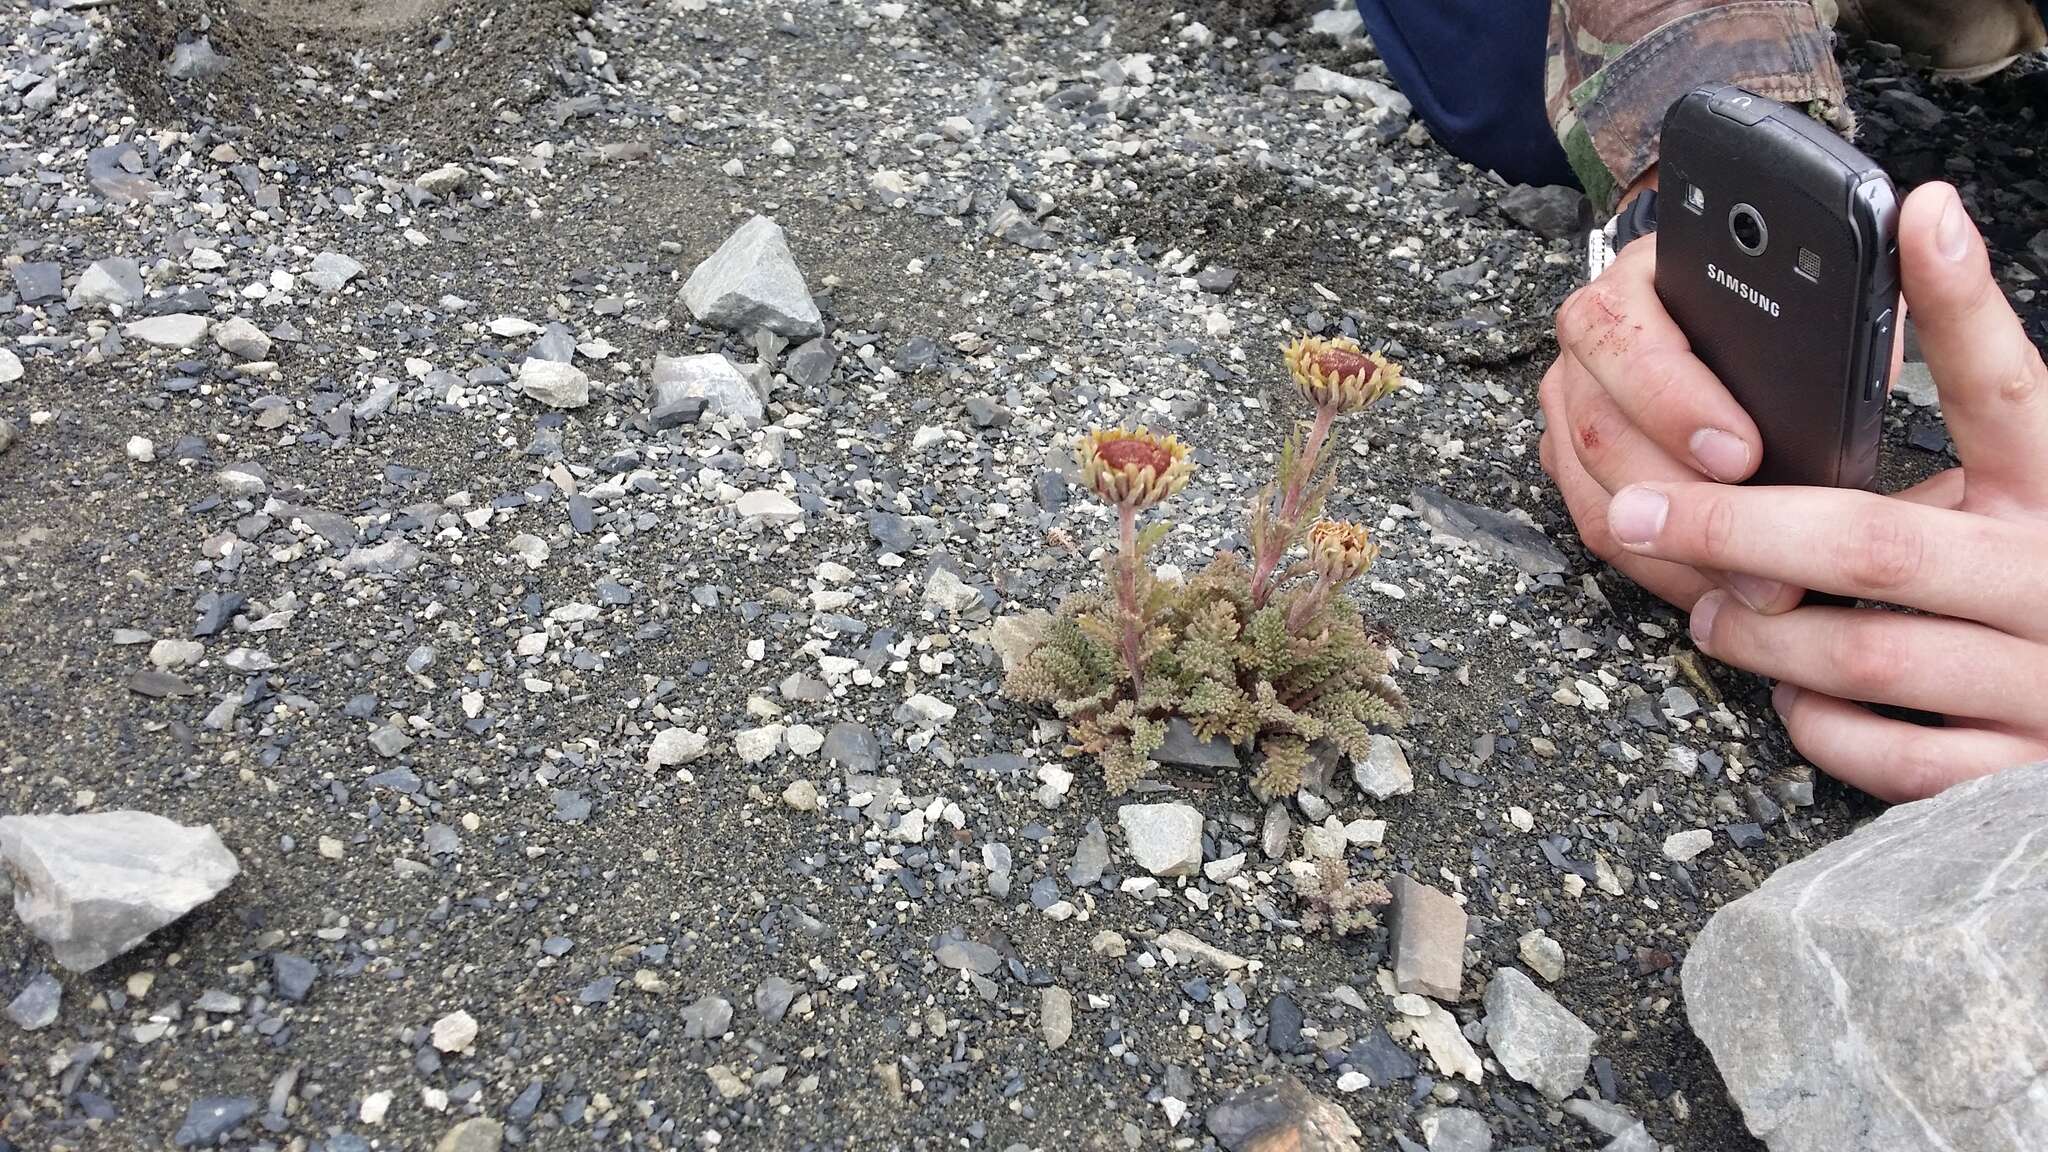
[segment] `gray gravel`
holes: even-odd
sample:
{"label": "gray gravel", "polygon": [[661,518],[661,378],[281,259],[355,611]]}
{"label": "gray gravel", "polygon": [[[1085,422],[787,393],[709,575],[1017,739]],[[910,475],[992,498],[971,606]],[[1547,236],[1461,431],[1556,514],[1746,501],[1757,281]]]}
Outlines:
{"label": "gray gravel", "polygon": [[[1414,125],[1351,26],[1273,4],[669,3],[369,3],[313,18],[303,3],[0,6],[0,184],[8,273],[0,288],[0,812],[145,811],[218,830],[243,870],[227,890],[88,975],[51,973],[48,949],[10,918],[0,924],[0,997],[57,1019],[6,1039],[0,1147],[643,1147],[1240,1147],[1248,1117],[1368,1148],[1490,1135],[1495,1147],[1751,1148],[1680,1008],[1679,962],[1707,914],[1869,813],[1790,755],[1756,682],[1694,659],[1679,621],[1588,559],[1535,464],[1551,313],[1579,267],[1562,211],[1455,162]],[[1372,525],[1385,553],[1358,595],[1385,632],[1416,717],[1359,788],[1334,759],[1295,801],[1258,805],[1231,750],[1182,739],[1135,803],[1185,806],[1166,876],[1147,871],[1092,766],[1063,759],[1057,725],[997,695],[1012,619],[1095,581],[1114,523],[1069,481],[1071,439],[1092,424],[1140,419],[1195,444],[1200,472],[1171,508],[1160,560],[1191,570],[1234,533],[1295,408],[1274,348],[1300,330],[1354,336],[1406,363],[1413,386],[1339,433],[1334,512]],[[1388,929],[1307,934],[1287,870],[1315,845],[1363,879],[1415,878],[1467,918],[1444,1003],[1396,990]],[[1599,1037],[1580,1092],[1561,1109],[1505,1074],[1485,1044],[1485,974],[1513,965],[1540,928],[1550,993]],[[776,221],[799,279],[773,312],[685,298],[699,267],[755,216]],[[1895,480],[1946,460],[1932,412],[1901,403],[1889,430]],[[1967,192],[1990,218],[2031,194],[2004,170],[1991,132]],[[2025,77],[1928,97],[1955,118],[2031,98]],[[659,363],[717,355],[737,373],[683,405]],[[2037,325],[2026,232],[1996,232],[2010,293]],[[1863,91],[1913,86],[1877,57],[1854,70]],[[444,1052],[435,1025],[461,1012],[475,1037]],[[1714,842],[1673,861],[1667,838],[1698,829]]]}

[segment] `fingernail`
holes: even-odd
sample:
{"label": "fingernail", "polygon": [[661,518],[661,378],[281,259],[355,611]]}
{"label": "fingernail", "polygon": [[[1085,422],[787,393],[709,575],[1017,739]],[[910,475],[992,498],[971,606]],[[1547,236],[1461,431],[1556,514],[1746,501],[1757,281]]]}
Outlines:
{"label": "fingernail", "polygon": [[1725,482],[1734,482],[1746,475],[1750,459],[1750,450],[1747,444],[1731,433],[1715,428],[1703,428],[1690,437],[1689,446],[1697,463],[1712,477]]}
{"label": "fingernail", "polygon": [[1740,573],[1730,573],[1729,578],[1730,590],[1752,610],[1762,612],[1781,595],[1784,585],[1778,581]]}
{"label": "fingernail", "polygon": [[1774,708],[1781,713],[1788,711],[1796,701],[1801,691],[1798,687],[1786,682],[1780,682],[1772,690],[1772,700]]}
{"label": "fingernail", "polygon": [[1968,235],[1970,227],[1966,212],[1957,195],[1951,192],[1937,224],[1935,237],[1938,249],[1944,258],[1953,262],[1960,261],[1968,254]]}
{"label": "fingernail", "polygon": [[1696,646],[1706,649],[1711,641],[1713,624],[1726,599],[1726,594],[1718,589],[1706,592],[1697,599],[1693,607],[1689,624],[1690,634]]}
{"label": "fingernail", "polygon": [[1626,488],[1612,498],[1609,510],[1609,525],[1618,540],[1627,545],[1643,545],[1652,542],[1663,528],[1668,512],[1668,501],[1664,494],[1639,485]]}

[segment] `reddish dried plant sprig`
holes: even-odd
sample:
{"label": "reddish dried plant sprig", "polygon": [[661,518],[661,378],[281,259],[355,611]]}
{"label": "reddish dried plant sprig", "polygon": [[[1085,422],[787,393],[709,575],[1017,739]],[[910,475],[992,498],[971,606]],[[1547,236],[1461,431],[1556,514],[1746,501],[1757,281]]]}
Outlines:
{"label": "reddish dried plant sprig", "polygon": [[1283,557],[1302,537],[1306,521],[1312,520],[1334,475],[1334,466],[1324,475],[1322,456],[1329,434],[1338,416],[1364,409],[1399,389],[1402,369],[1378,353],[1364,351],[1353,339],[1304,336],[1284,347],[1283,356],[1297,390],[1315,409],[1304,440],[1288,444],[1276,482],[1261,493],[1253,518],[1254,554],[1252,593],[1254,607],[1262,607],[1272,595]]}
{"label": "reddish dried plant sprig", "polygon": [[1077,443],[1077,459],[1084,481],[1098,497],[1117,511],[1119,519],[1119,549],[1115,564],[1120,648],[1136,694],[1142,695],[1145,623],[1139,591],[1141,570],[1144,560],[1137,533],[1137,514],[1180,492],[1193,474],[1194,464],[1185,445],[1172,435],[1161,436],[1140,425],[1135,429],[1092,429]]}

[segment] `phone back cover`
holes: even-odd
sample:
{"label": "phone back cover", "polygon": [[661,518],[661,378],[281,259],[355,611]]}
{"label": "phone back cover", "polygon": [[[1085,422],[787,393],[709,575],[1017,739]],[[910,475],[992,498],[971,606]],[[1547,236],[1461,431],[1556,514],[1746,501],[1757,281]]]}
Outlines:
{"label": "phone back cover", "polygon": [[[1786,131],[1776,124],[1738,125],[1702,109],[1696,117],[1674,114],[1666,127],[1660,172],[1657,288],[1667,310],[1687,335],[1695,355],[1718,376],[1755,420],[1763,437],[1763,457],[1752,483],[1866,486],[1870,477],[1843,474],[1843,449],[1854,406],[1861,253],[1838,172],[1787,173],[1784,165],[1804,148],[1765,137],[1766,130]],[[1739,249],[1730,233],[1729,211],[1739,201],[1752,205],[1767,223],[1768,243],[1755,257]]]}

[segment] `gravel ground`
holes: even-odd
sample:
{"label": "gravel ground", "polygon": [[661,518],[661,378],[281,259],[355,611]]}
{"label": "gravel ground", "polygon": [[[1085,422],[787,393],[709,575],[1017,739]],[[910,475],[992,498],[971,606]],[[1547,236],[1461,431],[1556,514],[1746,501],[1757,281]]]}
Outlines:
{"label": "gravel ground", "polygon": [[[1385,79],[1368,46],[1313,34],[1298,3],[814,3],[153,0],[77,10],[0,0],[0,169],[5,340],[25,368],[0,394],[15,439],[0,461],[0,813],[139,808],[218,828],[244,870],[226,894],[64,990],[57,1023],[4,1044],[0,1148],[140,1148],[216,1140],[232,1148],[429,1148],[471,1116],[533,1146],[1200,1148],[1211,1106],[1284,1070],[1344,1106],[1372,1148],[1447,1136],[1443,1106],[1482,1115],[1498,1148],[1597,1149],[1608,1138],[1489,1064],[1477,1086],[1387,1038],[1389,935],[1308,933],[1240,773],[1165,768],[1146,799],[1197,806],[1209,862],[1249,853],[1234,877],[1150,880],[1127,855],[1113,800],[1034,715],[1001,698],[990,625],[1093,580],[1114,522],[1063,477],[1070,440],[1087,425],[1139,418],[1197,444],[1201,472],[1172,506],[1163,559],[1192,568],[1233,531],[1295,409],[1275,348],[1300,330],[1352,334],[1405,362],[1414,386],[1344,429],[1335,510],[1374,526],[1385,550],[1363,599],[1399,647],[1414,792],[1375,803],[1338,781],[1286,810],[1386,820],[1384,844],[1352,850],[1354,871],[1458,893],[1472,919],[1459,1021],[1478,1040],[1482,985],[1540,927],[1567,957],[1552,993],[1598,1035],[1587,1095],[1624,1107],[1671,1149],[1752,1148],[1679,1001],[1678,963],[1710,912],[1875,811],[1799,765],[1756,682],[1691,654],[1681,620],[1590,560],[1537,467],[1535,383],[1553,352],[1549,315],[1580,272],[1576,249],[1503,216],[1498,182],[1451,159],[1398,109],[1293,87],[1306,68]],[[2047,339],[2048,193],[2039,152],[2048,74],[2036,61],[1974,89],[1930,89],[1881,47],[1848,57],[1868,144],[1906,182],[1947,175],[1987,222],[2012,299]],[[676,301],[683,278],[753,213],[779,220],[827,320],[819,346],[705,329]],[[711,351],[763,367],[767,419],[654,428],[648,406],[654,358]],[[1542,533],[1511,556],[1432,531],[1417,514],[1432,492],[1529,519]],[[1887,424],[1889,481],[1902,483],[1949,463],[1937,415],[1899,396]],[[557,410],[520,393],[520,360],[574,348],[591,401]],[[161,348],[126,325],[173,313],[248,319],[259,337]],[[0,1000],[44,974],[48,953],[10,920],[0,926]],[[112,311],[87,267],[132,258],[147,294]],[[1077,885],[1068,868],[1092,821],[1110,830],[1108,872]],[[1251,962],[1229,974],[1155,942],[1175,930]],[[941,569],[977,593],[943,605],[925,595]],[[1666,838],[1697,829],[1712,846],[1681,863]],[[209,1097],[237,1103],[221,1126],[187,1111]],[[287,987],[294,957],[318,965],[310,988]],[[795,509],[746,515],[770,491]]]}

